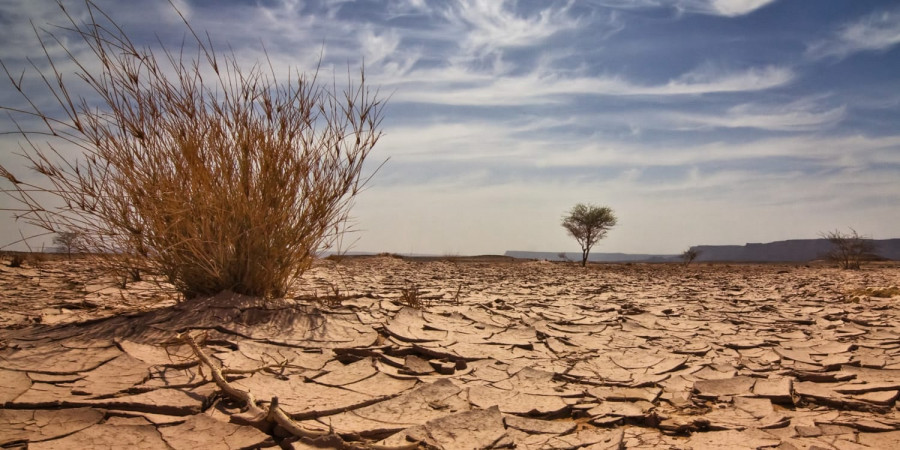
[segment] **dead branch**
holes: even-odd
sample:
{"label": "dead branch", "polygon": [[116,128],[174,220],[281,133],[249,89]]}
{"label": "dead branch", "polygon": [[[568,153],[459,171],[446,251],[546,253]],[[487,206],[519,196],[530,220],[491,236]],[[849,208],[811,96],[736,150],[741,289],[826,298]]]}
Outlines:
{"label": "dead branch", "polygon": [[[238,371],[223,370],[216,366],[202,350],[194,338],[189,332],[177,334],[176,339],[188,344],[201,364],[208,367],[215,383],[224,393],[233,399],[245,403],[247,410],[236,420],[267,431],[274,423],[307,444],[323,447],[353,450],[416,450],[419,446],[419,442],[398,446],[386,446],[374,444],[348,442],[332,431],[316,430],[305,428],[289,417],[279,406],[278,397],[273,397],[265,410],[258,405],[255,396],[250,392],[236,388],[227,381],[223,372],[235,373]],[[261,367],[250,372],[261,370]]]}

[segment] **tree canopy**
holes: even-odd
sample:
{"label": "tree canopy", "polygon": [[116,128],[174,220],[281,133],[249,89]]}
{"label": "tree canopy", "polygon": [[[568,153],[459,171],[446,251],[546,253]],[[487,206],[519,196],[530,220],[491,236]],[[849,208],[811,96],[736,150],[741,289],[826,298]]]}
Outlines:
{"label": "tree canopy", "polygon": [[582,266],[586,265],[591,248],[601,239],[606,236],[608,230],[617,224],[617,220],[611,208],[579,203],[572,208],[568,214],[563,218],[562,225],[570,235],[574,237],[581,247],[582,251]]}

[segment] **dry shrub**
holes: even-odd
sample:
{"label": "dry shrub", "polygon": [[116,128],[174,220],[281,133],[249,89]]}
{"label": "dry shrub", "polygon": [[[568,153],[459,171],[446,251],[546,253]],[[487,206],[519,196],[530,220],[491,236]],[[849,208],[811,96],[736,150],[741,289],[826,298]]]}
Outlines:
{"label": "dry shrub", "polygon": [[19,253],[14,253],[10,255],[10,260],[8,266],[12,268],[20,268],[25,261],[25,256]]}
{"label": "dry shrub", "polygon": [[689,248],[689,249],[684,251],[681,255],[683,265],[687,266],[691,264],[699,255],[701,252],[693,248]]}
{"label": "dry shrub", "polygon": [[351,296],[343,295],[338,285],[334,283],[329,283],[330,292],[326,292],[323,296],[319,296],[317,292],[313,299],[318,303],[325,307],[334,308],[340,307],[343,301],[350,298]]}
{"label": "dry shrub", "polygon": [[822,237],[826,239],[832,244],[832,248],[826,256],[830,260],[837,263],[842,269],[849,270],[860,270],[862,261],[873,259],[875,246],[871,239],[861,235],[854,229],[850,227],[850,233],[845,233],[838,230],[822,233]]}
{"label": "dry shrub", "polygon": [[[62,8],[68,22],[59,35],[37,33],[51,68],[38,94],[25,92],[17,72],[2,65],[15,89],[21,92],[29,106],[26,110],[3,107],[24,119],[37,119],[47,128],[37,133],[20,126],[25,158],[44,180],[28,183],[1,166],[0,174],[13,184],[4,191],[20,203],[19,218],[53,232],[79,233],[87,251],[110,255],[111,266],[127,276],[160,275],[188,297],[228,290],[250,295],[283,296],[290,283],[310,266],[316,252],[329,246],[343,229],[351,201],[368,178],[361,176],[364,162],[380,136],[381,102],[366,86],[364,74],[342,92],[322,87],[315,77],[293,72],[284,83],[277,81],[271,64],[241,68],[234,54],[219,54],[184,21],[193,41],[176,51],[135,47],[123,30],[93,4],[86,3],[90,19],[82,24]],[[49,134],[81,150],[83,158],[73,161],[55,146],[38,147],[34,134]],[[78,97],[55,68],[68,63],[79,67],[77,91],[87,90],[90,96]],[[42,110],[32,98],[50,95],[58,101],[51,110]],[[74,35],[77,44],[87,46],[89,61],[67,43]],[[56,203],[41,201],[49,195]],[[66,60],[54,61],[60,53]]]}
{"label": "dry shrub", "polygon": [[871,287],[852,289],[848,294],[851,298],[864,296],[878,298],[891,298],[895,296],[900,296],[900,287],[894,286],[887,287]]}
{"label": "dry shrub", "polygon": [[401,303],[409,307],[417,309],[423,309],[425,305],[419,289],[417,285],[411,283],[406,287],[401,289],[401,295],[400,299]]}

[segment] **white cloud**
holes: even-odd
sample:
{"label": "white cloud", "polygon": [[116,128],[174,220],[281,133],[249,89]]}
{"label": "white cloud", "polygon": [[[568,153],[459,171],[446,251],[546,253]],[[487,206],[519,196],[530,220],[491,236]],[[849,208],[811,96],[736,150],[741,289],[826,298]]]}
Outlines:
{"label": "white cloud", "polygon": [[865,51],[881,51],[886,50],[900,43],[900,10],[876,12],[854,22],[845,24],[829,39],[812,44],[806,53],[814,58],[831,57],[842,58],[854,53]]}
{"label": "white cloud", "polygon": [[791,103],[787,105],[773,106],[750,103],[737,105],[730,108],[723,114],[702,114],[681,112],[661,115],[663,120],[683,129],[704,128],[751,128],[780,131],[809,131],[818,130],[830,127],[842,120],[846,115],[846,107],[842,106],[828,109],[823,109],[812,103],[804,100]]}
{"label": "white cloud", "polygon": [[776,1],[777,0],[594,0],[590,3],[601,6],[625,9],[636,9],[669,7],[685,13],[713,15],[728,17],[736,17],[749,14]]}
{"label": "white cloud", "polygon": [[872,15],[860,21],[846,26],[839,34],[840,40],[846,44],[848,49],[869,50],[880,50],[888,48],[900,43],[900,14],[896,12],[884,12]]}
{"label": "white cloud", "polygon": [[400,44],[400,38],[398,34],[395,30],[389,29],[379,34],[374,31],[371,27],[365,27],[359,34],[358,38],[364,54],[367,63],[372,64],[377,63],[396,53],[397,49]]}
{"label": "white cloud", "polygon": [[646,166],[671,167],[718,162],[759,160],[769,158],[793,158],[814,162],[819,166],[838,168],[857,168],[900,163],[900,136],[871,137],[855,135],[833,137],[805,136],[765,138],[744,142],[710,142],[702,144],[664,146],[612,140],[598,142],[586,141],[565,151],[550,151],[554,144],[548,141],[545,147],[548,151],[542,155],[535,155],[533,163],[547,167],[642,167]]}
{"label": "white cloud", "polygon": [[[688,73],[662,84],[655,85],[637,84],[619,77],[602,76],[592,77],[567,77],[545,70],[537,70],[524,76],[489,77],[435,69],[413,76],[419,79],[433,81],[407,89],[399,89],[393,100],[402,101],[459,105],[495,105],[553,104],[561,102],[560,95],[648,96],[698,95],[716,93],[760,91],[785,85],[791,82],[795,76],[789,68],[769,66],[736,72],[722,72],[705,69]],[[403,80],[397,80],[395,86],[403,86]]]}
{"label": "white cloud", "polygon": [[729,17],[734,17],[748,14],[773,2],[776,0],[711,0],[708,4],[709,8],[721,15]]}
{"label": "white cloud", "polygon": [[664,86],[641,88],[636,86],[630,94],[635,95],[666,95],[699,94],[721,92],[742,92],[763,90],[785,85],[791,82],[795,75],[790,69],[783,67],[767,66],[736,72],[724,73],[718,70],[700,70],[689,73],[669,82]]}
{"label": "white cloud", "polygon": [[460,36],[464,47],[477,54],[489,54],[505,48],[530,46],[542,41],[558,32],[576,28],[579,24],[578,20],[569,16],[569,4],[559,8],[549,7],[529,16],[523,16],[515,11],[517,0],[460,0],[447,8],[444,14],[444,18],[464,33]]}
{"label": "white cloud", "polygon": [[762,138],[739,142],[712,141],[671,144],[647,143],[627,137],[614,139],[600,134],[588,135],[566,132],[562,135],[553,131],[569,126],[588,126],[606,119],[590,116],[580,116],[571,118],[544,118],[536,120],[490,120],[476,119],[422,123],[387,128],[378,152],[396,162],[436,167],[449,162],[478,162],[512,172],[591,167],[620,170],[631,170],[649,167],[680,167],[713,163],[750,162],[776,158],[786,158],[804,161],[803,166],[839,169],[855,169],[900,164],[900,135],[879,137],[856,134],[833,136],[808,134]]}
{"label": "white cloud", "polygon": [[[379,153],[405,167],[409,165],[448,174],[438,182],[445,183],[457,176],[444,165],[450,163],[457,167],[476,167],[519,176],[548,176],[594,168],[605,171],[626,171],[633,176],[650,167],[675,169],[706,164],[724,165],[747,164],[752,167],[765,166],[767,161],[781,159],[799,161],[797,167],[807,170],[854,170],[900,164],[900,135],[879,137],[854,134],[833,136],[808,134],[759,138],[735,142],[693,140],[689,142],[666,144],[636,140],[628,136],[616,138],[597,133],[589,135],[558,130],[568,127],[583,129],[607,119],[580,115],[571,117],[510,120],[441,120],[387,128],[385,138],[380,142]],[[462,188],[471,185],[497,182],[488,171],[476,182],[471,179],[453,185]],[[388,183],[409,184],[401,178],[383,180]],[[433,181],[418,178],[413,183],[427,185]]]}

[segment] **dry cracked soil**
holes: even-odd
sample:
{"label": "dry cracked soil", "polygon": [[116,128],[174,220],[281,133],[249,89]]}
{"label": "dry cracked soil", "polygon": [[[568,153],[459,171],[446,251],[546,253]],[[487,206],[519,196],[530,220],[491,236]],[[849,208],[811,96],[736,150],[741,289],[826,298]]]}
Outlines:
{"label": "dry cracked soil", "polygon": [[37,262],[16,268],[0,266],[0,447],[37,449],[78,448],[307,448],[730,449],[900,449],[900,312],[900,265],[889,263],[872,264],[857,272],[818,265],[597,265],[584,268],[569,264],[489,258],[410,260],[388,256],[319,261],[303,277],[291,298],[266,300],[230,294],[180,301],[141,281],[119,290],[84,258]]}

